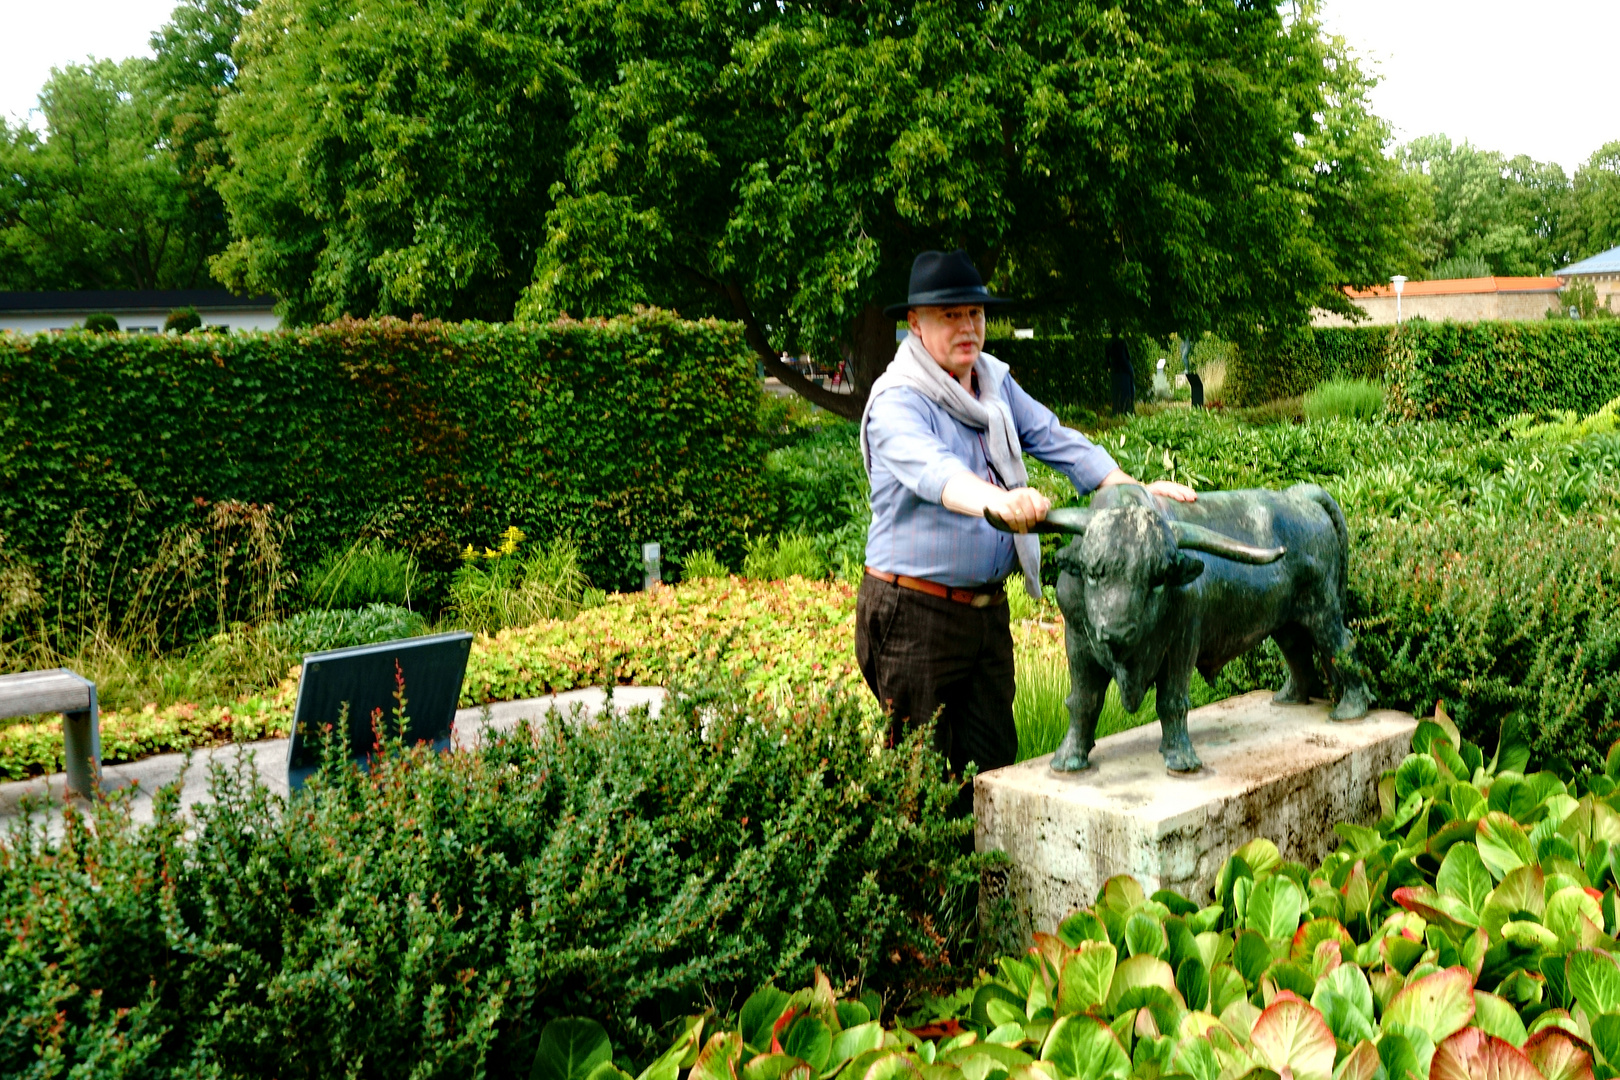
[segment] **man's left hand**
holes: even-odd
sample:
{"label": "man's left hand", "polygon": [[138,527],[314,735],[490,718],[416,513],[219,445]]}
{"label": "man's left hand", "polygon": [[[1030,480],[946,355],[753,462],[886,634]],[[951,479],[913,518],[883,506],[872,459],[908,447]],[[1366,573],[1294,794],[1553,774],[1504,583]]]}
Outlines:
{"label": "man's left hand", "polygon": [[1146,485],[1146,489],[1153,494],[1180,502],[1194,502],[1197,498],[1196,492],[1190,487],[1173,481],[1160,479]]}

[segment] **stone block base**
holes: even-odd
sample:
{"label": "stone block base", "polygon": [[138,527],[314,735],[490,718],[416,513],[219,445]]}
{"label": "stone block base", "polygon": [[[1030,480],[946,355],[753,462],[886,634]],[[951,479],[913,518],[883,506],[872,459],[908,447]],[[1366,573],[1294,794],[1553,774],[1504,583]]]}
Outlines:
{"label": "stone block base", "polygon": [[1408,752],[1417,721],[1405,714],[1379,709],[1360,722],[1333,723],[1326,704],[1273,706],[1270,691],[1260,691],[1193,710],[1188,729],[1205,769],[1189,778],[1169,775],[1159,752],[1160,725],[1156,722],[1101,739],[1090,756],[1091,769],[1063,775],[1050,770],[1050,755],[979,775],[974,786],[978,849],[1004,851],[1013,862],[1004,885],[1017,925],[1002,928],[1016,934],[1052,930],[1067,913],[1094,902],[1104,882],[1115,874],[1131,874],[1149,894],[1161,888],[1174,889],[1198,903],[1208,903],[1221,865],[1234,850],[1257,836],[1275,841],[1285,859],[1313,864],[1337,847],[1336,822],[1368,823],[1380,815],[1376,787],[1381,773],[1398,765]]}

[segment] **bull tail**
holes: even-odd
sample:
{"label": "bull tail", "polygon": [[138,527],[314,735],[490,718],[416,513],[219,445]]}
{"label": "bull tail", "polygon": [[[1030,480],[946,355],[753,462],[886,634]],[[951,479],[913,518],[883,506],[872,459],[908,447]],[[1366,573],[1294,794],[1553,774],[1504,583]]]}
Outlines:
{"label": "bull tail", "polygon": [[1328,491],[1316,484],[1302,483],[1295,486],[1290,490],[1319,505],[1328,514],[1338,539],[1338,593],[1342,611],[1348,611],[1347,598],[1349,533],[1346,520],[1338,504]]}

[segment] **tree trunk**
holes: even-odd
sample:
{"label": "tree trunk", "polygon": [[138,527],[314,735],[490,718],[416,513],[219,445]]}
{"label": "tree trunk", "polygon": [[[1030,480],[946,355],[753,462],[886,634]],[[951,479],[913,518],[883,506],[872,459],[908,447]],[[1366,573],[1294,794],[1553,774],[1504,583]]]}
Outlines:
{"label": "tree trunk", "polygon": [[865,402],[871,386],[882,373],[893,358],[896,350],[895,319],[884,314],[882,308],[869,302],[850,322],[850,352],[848,366],[855,392],[852,396],[859,401],[858,415]]}
{"label": "tree trunk", "polygon": [[856,394],[839,394],[817,385],[782,362],[777,351],[769,342],[754,316],[740,285],[734,281],[727,281],[723,287],[734,311],[744,326],[746,339],[767,372],[810,402],[848,419],[859,419],[865,403],[866,386],[856,383]]}

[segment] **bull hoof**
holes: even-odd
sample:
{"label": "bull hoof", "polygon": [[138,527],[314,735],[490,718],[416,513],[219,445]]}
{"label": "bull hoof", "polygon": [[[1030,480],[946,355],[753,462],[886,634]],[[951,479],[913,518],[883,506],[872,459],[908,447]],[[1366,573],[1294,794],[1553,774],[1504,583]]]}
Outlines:
{"label": "bull hoof", "polygon": [[1190,746],[1182,748],[1175,748],[1164,752],[1164,758],[1167,769],[1172,775],[1188,775],[1196,773],[1202,770],[1203,766],[1201,761]]}
{"label": "bull hoof", "polygon": [[1273,695],[1272,703],[1279,705],[1300,705],[1309,704],[1309,692],[1298,687],[1291,677],[1280,690]]}
{"label": "bull hoof", "polygon": [[1349,722],[1363,719],[1369,711],[1369,703],[1365,695],[1346,693],[1329,715],[1330,720],[1337,722]]}
{"label": "bull hoof", "polygon": [[1202,773],[1205,770],[1201,764],[1190,770],[1180,770],[1166,767],[1168,775],[1178,778],[1184,778],[1196,776]]}
{"label": "bull hoof", "polygon": [[1056,772],[1078,772],[1090,768],[1089,755],[1090,748],[1071,730],[1064,738],[1053,755],[1051,767]]}

